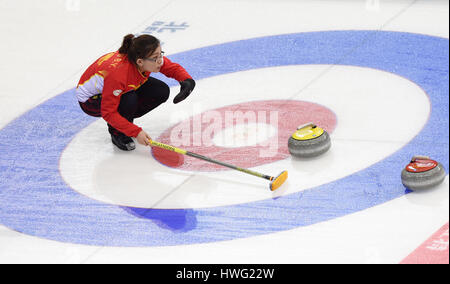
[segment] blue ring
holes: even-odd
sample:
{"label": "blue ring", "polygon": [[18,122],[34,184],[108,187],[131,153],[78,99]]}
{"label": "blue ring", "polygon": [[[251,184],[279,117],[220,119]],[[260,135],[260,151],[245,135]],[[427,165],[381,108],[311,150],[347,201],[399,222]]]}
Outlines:
{"label": "blue ring", "polygon": [[169,210],[122,207],[100,202],[79,194],[65,184],[59,172],[59,160],[63,151],[76,134],[95,120],[81,112],[75,98],[73,89],[63,93],[34,108],[10,123],[0,131],[0,222],[11,229],[30,235],[63,242],[103,246],[165,246],[220,241],[247,237],[306,226],[354,213],[391,200],[406,194],[399,177],[401,170],[414,154],[426,154],[439,161],[448,169],[449,91],[449,43],[448,39],[409,33],[369,31],[329,31],[270,36],[221,44],[189,51],[174,55],[171,59],[183,65],[197,80],[227,73],[274,66],[309,64],[332,64],[358,66],[377,69],[393,73],[408,79],[420,86],[429,95],[432,106],[432,111],[426,126],[412,141],[392,155],[368,168],[339,180],[308,190],[273,199],[236,205],[202,209],[189,209]]}

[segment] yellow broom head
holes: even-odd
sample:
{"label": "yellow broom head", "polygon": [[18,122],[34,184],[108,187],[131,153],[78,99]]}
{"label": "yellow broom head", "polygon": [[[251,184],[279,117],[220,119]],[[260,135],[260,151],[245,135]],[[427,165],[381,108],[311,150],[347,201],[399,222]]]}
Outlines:
{"label": "yellow broom head", "polygon": [[271,191],[275,191],[277,189],[285,182],[288,177],[288,173],[287,171],[283,171],[283,172],[279,174],[276,178],[274,178],[270,184],[270,187]]}

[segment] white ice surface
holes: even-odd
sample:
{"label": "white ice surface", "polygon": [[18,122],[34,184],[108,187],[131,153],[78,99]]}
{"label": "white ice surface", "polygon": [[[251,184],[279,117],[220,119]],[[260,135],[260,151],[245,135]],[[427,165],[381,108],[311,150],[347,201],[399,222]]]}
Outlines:
{"label": "white ice surface", "polygon": [[[368,1],[361,0],[329,1],[301,1],[285,0],[239,1],[217,0],[212,5],[210,0],[179,1],[175,0],[158,1],[136,0],[131,6],[116,0],[78,1],[0,1],[0,36],[2,40],[0,51],[4,56],[0,69],[2,84],[0,91],[0,127],[7,125],[10,121],[49,98],[74,87],[85,68],[101,55],[119,47],[122,37],[129,32],[138,33],[155,21],[189,22],[189,30],[160,34],[168,54],[225,42],[269,35],[328,30],[380,30],[418,33],[449,38],[449,6],[447,1],[412,1],[379,1],[377,5],[367,5]],[[112,262],[181,263],[292,263],[317,262],[398,263],[444,224],[448,221],[448,177],[442,185],[428,192],[414,193],[357,213],[311,226],[262,236],[216,243],[170,247],[138,248],[113,248],[66,244],[25,235],[0,226],[0,263],[108,263]],[[360,147],[373,146],[377,153],[369,158],[374,161],[404,144],[420,129],[412,125],[393,141],[386,141],[363,131],[354,140],[361,139]],[[389,87],[414,91],[419,101],[423,96],[411,83],[391,75],[361,69],[367,80],[373,76],[389,81]],[[338,127],[333,135],[335,147],[346,147],[347,132],[340,125],[350,125],[353,121],[339,116]],[[318,82],[301,94],[298,99],[320,102],[320,94],[327,93]],[[214,90],[217,94],[221,89],[213,89],[214,78],[199,81],[198,92]],[[243,195],[242,199],[261,198],[259,190],[249,185],[249,195]],[[320,80],[338,80],[337,69],[331,68]],[[359,89],[340,90],[348,96]],[[172,196],[166,205],[175,200],[182,200],[182,196]],[[214,176],[204,175],[197,178],[212,180]],[[83,131],[95,129],[98,125],[94,124]],[[77,146],[75,139],[68,151]],[[153,129],[155,135],[164,129]],[[354,67],[344,72],[355,72]],[[135,202],[136,197],[131,197],[129,202]],[[179,174],[180,181],[187,176]],[[417,124],[423,123],[421,115]],[[226,183],[222,177],[218,183]],[[366,121],[369,126],[375,121]],[[288,91],[300,89],[296,86]],[[189,190],[179,190],[180,194]],[[169,170],[168,175],[175,176]],[[329,108],[339,109],[334,105]],[[424,115],[428,110],[423,108]]]}

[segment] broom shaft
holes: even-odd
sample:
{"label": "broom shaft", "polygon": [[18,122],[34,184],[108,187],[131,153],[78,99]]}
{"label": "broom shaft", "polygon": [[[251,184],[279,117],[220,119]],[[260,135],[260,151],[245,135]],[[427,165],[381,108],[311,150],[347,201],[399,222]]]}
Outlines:
{"label": "broom shaft", "polygon": [[150,141],[152,146],[154,146],[165,149],[170,151],[189,156],[199,159],[226,167],[258,177],[263,178],[269,180],[274,179],[270,176],[265,175],[248,169],[242,168],[226,163],[212,159],[208,157],[191,152],[175,147],[162,143],[154,141]]}
{"label": "broom shaft", "polygon": [[208,162],[213,163],[226,167],[236,170],[252,175],[270,180],[271,180],[271,177],[248,169],[242,168],[216,160],[191,152],[187,152],[186,155],[200,159]]}

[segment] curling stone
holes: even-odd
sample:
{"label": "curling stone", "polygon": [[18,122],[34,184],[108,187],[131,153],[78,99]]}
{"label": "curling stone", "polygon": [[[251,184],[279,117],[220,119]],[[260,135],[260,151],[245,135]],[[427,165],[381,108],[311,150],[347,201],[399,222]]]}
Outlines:
{"label": "curling stone", "polygon": [[435,161],[426,156],[414,156],[409,164],[402,170],[401,177],[403,185],[407,188],[411,190],[421,190],[430,188],[435,186],[443,182],[446,176],[445,170],[442,164]]}
{"label": "curling stone", "polygon": [[312,123],[308,123],[298,127],[296,132],[290,137],[288,143],[288,147],[289,151],[293,156],[301,158],[307,158],[319,156],[329,150],[331,146],[331,140],[329,135],[326,131]]}

